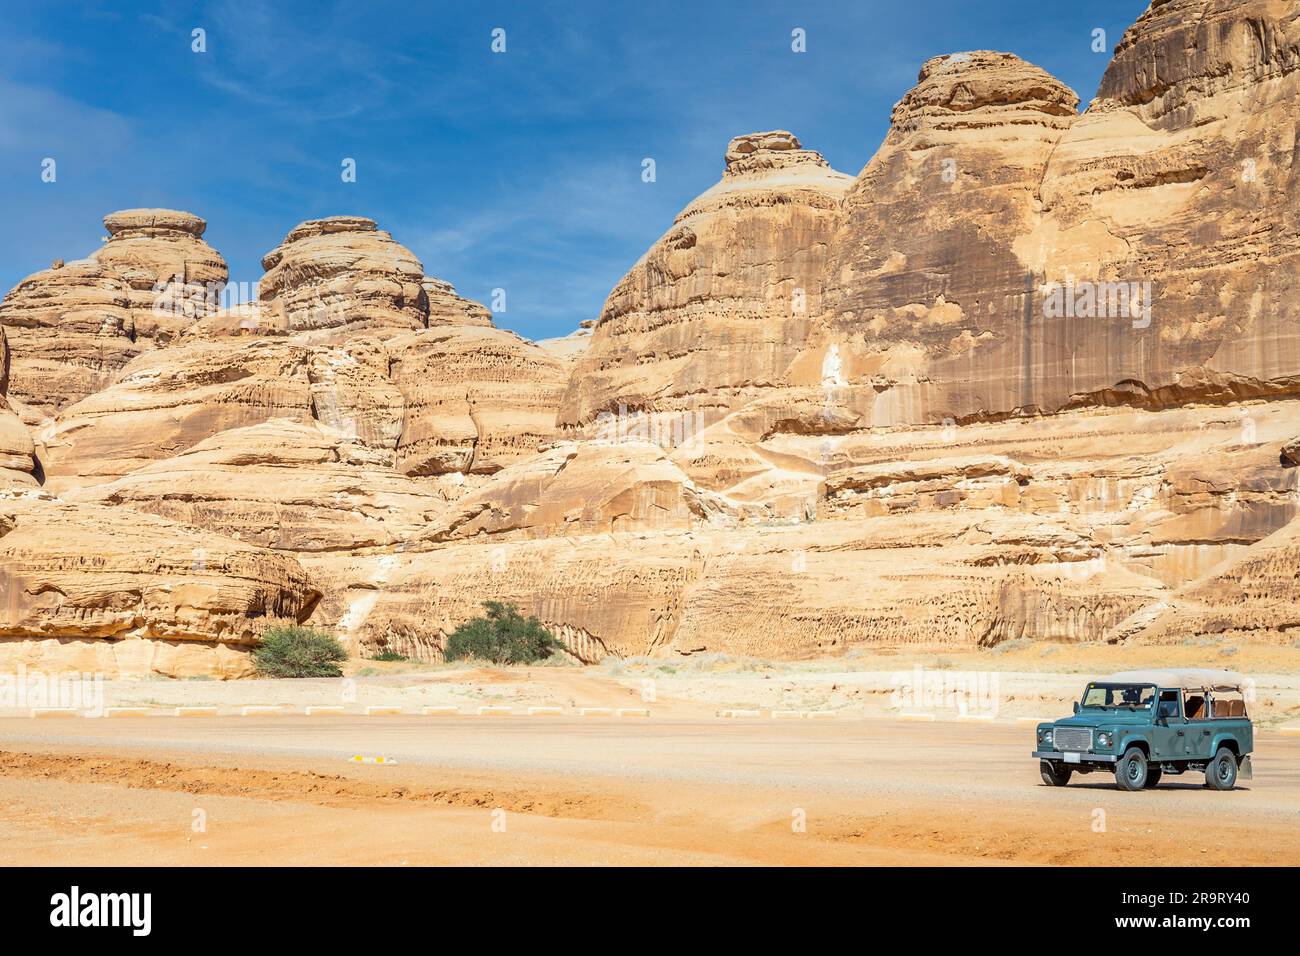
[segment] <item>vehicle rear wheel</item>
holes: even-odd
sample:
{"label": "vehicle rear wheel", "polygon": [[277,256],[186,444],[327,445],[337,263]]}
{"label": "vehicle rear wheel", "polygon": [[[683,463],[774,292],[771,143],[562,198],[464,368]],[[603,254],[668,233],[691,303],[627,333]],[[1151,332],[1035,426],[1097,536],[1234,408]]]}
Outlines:
{"label": "vehicle rear wheel", "polygon": [[1116,765],[1115,773],[1117,784],[1120,789],[1133,792],[1140,791],[1146,786],[1148,775],[1148,768],[1146,756],[1139,747],[1130,747]]}
{"label": "vehicle rear wheel", "polygon": [[1163,775],[1163,770],[1156,768],[1148,768],[1146,788],[1153,788],[1158,785]]}
{"label": "vehicle rear wheel", "polygon": [[1205,772],[1207,786],[1212,789],[1220,791],[1233,790],[1237,778],[1238,766],[1235,754],[1228,747],[1221,747],[1214,758],[1207,766]]}
{"label": "vehicle rear wheel", "polygon": [[1062,787],[1067,785],[1072,775],[1072,769],[1048,760],[1040,760],[1040,775],[1044,782],[1050,786]]}

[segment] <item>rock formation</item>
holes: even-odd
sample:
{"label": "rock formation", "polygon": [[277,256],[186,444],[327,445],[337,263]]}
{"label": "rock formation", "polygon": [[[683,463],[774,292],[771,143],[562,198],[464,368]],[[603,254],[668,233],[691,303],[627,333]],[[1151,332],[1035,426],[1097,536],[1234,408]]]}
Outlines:
{"label": "rock formation", "polygon": [[787,131],[740,135],[728,145],[722,181],[692,202],[573,335],[533,344],[502,328],[367,218],[340,216],[301,223],[268,257],[258,302],[160,324],[144,283],[180,266],[183,289],[225,278],[197,216],[142,210],[108,216],[111,239],[96,256],[29,277],[0,308],[0,525],[0,656],[129,671],[246,673],[247,650],[271,621],[302,620],[340,632],[352,650],[438,659],[446,636],[494,597],[543,619],[579,659],[718,651],[778,658],[830,654],[860,643],[993,647],[1009,640],[1293,643],[1300,506],[1300,313],[1294,303],[1300,231],[1294,119],[1300,97],[1300,8],[1273,0],[1162,0],[1126,33],[1090,107],[1048,73],[1008,53],[982,51],[931,58],[895,109],[890,134],[856,178],[837,173]]}
{"label": "rock formation", "polygon": [[880,424],[933,422],[1054,411],[1078,405],[1126,403],[1157,409],[1193,400],[1224,402],[1252,396],[1294,394],[1300,386],[1300,335],[1292,285],[1300,239],[1295,201],[1292,118],[1300,91],[1300,11],[1266,0],[1174,0],[1154,5],[1126,34],[1089,110],[1075,118],[1072,94],[1045,73],[1005,54],[977,53],[938,58],[923,67],[920,84],[896,108],[892,132],[850,193],[827,270],[828,341],[839,348],[847,403]]}
{"label": "rock formation", "polygon": [[118,382],[65,410],[48,440],[48,458],[43,464],[53,490],[114,479],[154,461],[170,457],[223,430],[257,424],[273,418],[310,418],[313,399],[308,373],[312,349],[283,339],[254,339],[234,348],[222,341],[191,341],[144,353],[124,369]]}
{"label": "rock formation", "polygon": [[80,504],[73,505],[38,497],[0,500],[0,658],[8,667],[21,660],[31,667],[74,668],[91,672],[243,675],[250,671],[248,651],[267,625],[308,619],[319,596],[295,560],[148,515]]}
{"label": "rock formation", "polygon": [[0,304],[0,324],[9,330],[14,351],[12,395],[45,416],[53,416],[75,402],[110,385],[128,362],[146,349],[169,342],[192,322],[215,309],[228,274],[223,258],[201,239],[207,223],[190,213],[162,209],[136,209],[110,213],[103,221],[111,236],[90,258],[56,264],[21,281]]}
{"label": "rock formation", "polygon": [[1295,467],[1300,464],[1300,438],[1296,438],[1289,441],[1282,446],[1280,454],[1280,461],[1284,466],[1291,467]]}
{"label": "rock formation", "polygon": [[66,264],[27,277],[0,302],[0,324],[5,327],[12,351],[9,392],[23,402],[49,416],[111,384],[124,366],[142,350],[136,343],[129,285],[117,274],[91,258]]}
{"label": "rock formation", "polygon": [[728,510],[716,497],[700,492],[659,446],[643,442],[591,442],[563,443],[505,468],[475,492],[460,499],[425,537],[440,541],[519,533],[525,537],[549,537],[643,531],[684,531]]}
{"label": "rock formation", "polygon": [[0,488],[11,485],[36,485],[35,470],[35,446],[25,424],[12,408],[6,396],[8,384],[10,356],[4,329],[0,326]]}
{"label": "rock formation", "polygon": [[1151,284],[1151,312],[1105,336],[1107,349],[1080,361],[1072,390],[1090,401],[1123,401],[1153,407],[1193,400],[1228,401],[1254,395],[1294,394],[1300,386],[1300,312],[1296,305],[1300,228],[1293,120],[1300,105],[1300,8],[1267,0],[1174,0],[1154,5],[1124,36],[1092,105],[1064,137],[1049,166],[1042,190],[1045,218],[1024,244],[1030,263],[1046,281],[1122,281]]}
{"label": "rock formation", "polygon": [[406,400],[406,417],[397,446],[397,468],[409,475],[437,475],[449,473],[490,473],[535,452],[555,435],[555,416],[567,375],[566,363],[508,331],[482,327],[442,326],[395,338],[387,343],[391,354],[390,376]]}
{"label": "rock formation", "polygon": [[[561,407],[560,424],[570,426],[591,425],[602,412],[617,413],[621,407],[644,412],[691,413],[701,409],[711,419],[790,379],[788,370],[822,305],[822,275],[828,242],[834,230],[840,201],[853,180],[831,169],[819,153],[804,149],[792,133],[777,131],[740,136],[729,143],[722,180],[691,203],[609,295],[586,351],[579,358]],[[821,371],[817,367],[793,378],[815,384]]]}
{"label": "rock formation", "polygon": [[448,325],[455,326],[470,326],[491,327],[493,323],[490,311],[480,303],[465,299],[457,294],[455,288],[449,283],[433,277],[425,276],[422,285],[428,304],[427,325],[431,327]]}
{"label": "rock formation", "polygon": [[345,327],[350,335],[359,330],[410,330],[426,326],[430,307],[423,285],[424,269],[411,252],[393,240],[389,233],[379,230],[374,220],[349,215],[305,221],[290,231],[282,244],[263,257],[264,275],[259,286],[259,300],[264,321],[298,332],[315,331],[338,334]]}
{"label": "rock formation", "polygon": [[172,457],[142,467],[117,480],[65,495],[68,501],[124,506],[262,547],[291,551],[325,551],[392,546],[416,535],[448,505],[429,483],[418,483],[394,472],[387,457],[316,421],[276,419],[259,425],[224,430]]}
{"label": "rock formation", "polygon": [[187,212],[165,209],[133,209],[111,213],[103,219],[109,234],[108,240],[92,257],[127,284],[135,337],[160,345],[164,345],[196,320],[216,309],[229,274],[224,258],[202,239],[207,224],[204,219]]}
{"label": "rock formation", "polygon": [[592,329],[595,324],[595,320],[583,320],[577,329],[565,336],[548,339],[538,340],[536,344],[558,358],[568,361],[575,361],[583,355],[591,343]]}
{"label": "rock formation", "polygon": [[1045,356],[1029,350],[1053,345],[1030,315],[1033,284],[1016,245],[1037,223],[1039,188],[1051,154],[1076,117],[1077,95],[1050,75],[1010,54],[981,51],[932,58],[921,69],[918,85],[895,106],[891,130],[878,153],[862,171],[845,200],[843,220],[832,241],[826,272],[827,324],[808,343],[807,360],[828,368],[828,387],[850,386],[836,395],[877,425],[929,422],[1005,413],[1041,406],[1026,375],[1049,373],[1070,354]]}

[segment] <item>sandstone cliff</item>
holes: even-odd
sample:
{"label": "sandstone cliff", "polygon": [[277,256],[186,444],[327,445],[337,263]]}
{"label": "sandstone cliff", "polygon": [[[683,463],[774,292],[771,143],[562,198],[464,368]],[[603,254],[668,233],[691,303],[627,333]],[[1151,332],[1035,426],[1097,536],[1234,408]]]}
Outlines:
{"label": "sandstone cliff", "polygon": [[1003,414],[1036,407],[1033,376],[1051,375],[1065,355],[1033,354],[1045,342],[1033,313],[1033,280],[1017,252],[1017,241],[1033,230],[1038,218],[1038,191],[1052,153],[1076,117],[1077,95],[1047,73],[1010,54],[981,51],[934,58],[922,67],[918,85],[895,106],[891,130],[879,152],[861,172],[845,200],[843,218],[831,244],[826,273],[827,321],[808,344],[808,359],[833,371],[826,382],[837,400],[868,416],[869,424],[886,425]]}
{"label": "sandstone cliff", "polygon": [[713,418],[786,381],[788,369],[822,304],[822,274],[827,246],[835,226],[840,200],[852,182],[788,132],[778,131],[739,136],[728,145],[722,181],[696,199],[614,289],[605,304],[586,351],[578,358],[558,420],[566,426],[590,425],[601,412],[618,413],[620,405],[639,411],[678,413],[701,409]]}
{"label": "sandstone cliff", "polygon": [[0,658],[7,666],[22,661],[33,667],[75,668],[91,672],[243,675],[250,672],[248,650],[265,627],[277,622],[297,622],[309,617],[319,596],[295,560],[148,515],[130,515],[116,509],[70,504],[32,496],[0,500]]}

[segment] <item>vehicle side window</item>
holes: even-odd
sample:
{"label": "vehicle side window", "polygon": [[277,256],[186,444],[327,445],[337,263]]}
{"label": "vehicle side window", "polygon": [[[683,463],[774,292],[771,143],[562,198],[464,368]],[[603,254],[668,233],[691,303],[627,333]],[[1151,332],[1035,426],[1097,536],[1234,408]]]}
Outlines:
{"label": "vehicle side window", "polygon": [[1180,718],[1179,695],[1177,691],[1168,690],[1160,692],[1157,714],[1158,718],[1174,720]]}
{"label": "vehicle side window", "polygon": [[1184,712],[1187,720],[1199,720],[1207,718],[1205,697],[1198,691],[1187,691],[1184,703]]}
{"label": "vehicle side window", "polygon": [[1210,716],[1217,719],[1240,718],[1246,716],[1246,712],[1244,696],[1240,690],[1221,690],[1211,692]]}

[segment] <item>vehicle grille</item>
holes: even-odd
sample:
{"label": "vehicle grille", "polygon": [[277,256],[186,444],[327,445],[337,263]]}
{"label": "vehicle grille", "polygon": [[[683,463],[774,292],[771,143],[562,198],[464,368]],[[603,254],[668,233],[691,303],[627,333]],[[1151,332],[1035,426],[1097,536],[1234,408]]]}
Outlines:
{"label": "vehicle grille", "polygon": [[1088,728],[1068,728],[1057,728],[1054,734],[1054,741],[1057,749],[1061,751],[1089,751],[1092,747],[1092,730]]}

